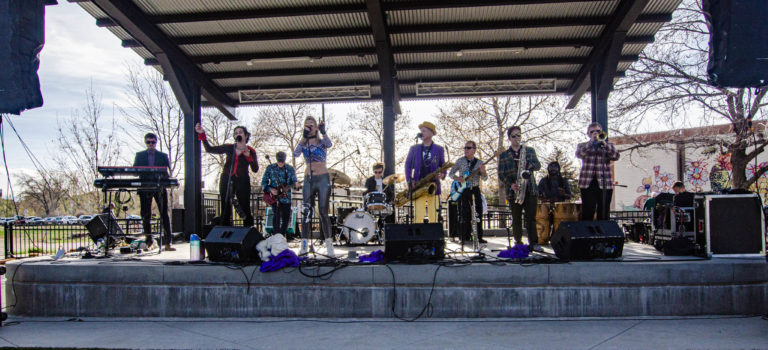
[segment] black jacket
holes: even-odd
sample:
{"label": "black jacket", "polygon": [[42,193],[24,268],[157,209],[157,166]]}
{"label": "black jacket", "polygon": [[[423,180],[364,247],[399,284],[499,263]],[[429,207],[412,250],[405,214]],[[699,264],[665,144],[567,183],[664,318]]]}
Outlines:
{"label": "black jacket", "polygon": [[144,150],[136,153],[134,162],[132,166],[164,166],[170,168],[169,159],[168,155],[162,152],[155,150],[154,164],[148,164],[148,151]]}
{"label": "black jacket", "polygon": [[[377,191],[376,181],[374,175],[365,180],[367,181],[365,183],[366,190],[364,194]],[[394,198],[394,186],[389,186],[387,187],[384,183],[384,192],[387,198],[387,202],[391,202]]]}

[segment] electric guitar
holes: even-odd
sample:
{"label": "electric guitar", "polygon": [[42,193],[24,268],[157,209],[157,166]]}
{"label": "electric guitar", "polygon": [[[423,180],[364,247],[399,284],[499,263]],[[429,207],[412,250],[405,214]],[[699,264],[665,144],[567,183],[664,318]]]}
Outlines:
{"label": "electric guitar", "polygon": [[279,200],[280,199],[286,197],[286,185],[282,184],[276,187],[278,193],[277,195],[273,195],[269,190],[264,192],[263,197],[264,202],[268,205],[272,205],[276,204]]}
{"label": "electric guitar", "polygon": [[[471,178],[479,174],[481,170],[479,166],[471,172],[468,172],[468,175],[465,176],[465,181],[461,182],[454,180],[451,186],[451,190],[449,196],[449,200],[454,202],[458,200],[463,192],[470,186],[470,182]],[[487,164],[504,151],[501,151],[496,153],[483,164]]]}

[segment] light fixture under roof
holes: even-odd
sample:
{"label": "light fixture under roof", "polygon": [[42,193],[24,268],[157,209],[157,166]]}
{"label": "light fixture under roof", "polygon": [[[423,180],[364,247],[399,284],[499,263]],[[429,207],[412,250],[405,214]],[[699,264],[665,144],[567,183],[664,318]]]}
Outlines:
{"label": "light fixture under roof", "polygon": [[525,49],[525,47],[510,47],[506,48],[489,48],[467,49],[463,49],[456,52],[456,56],[462,56],[466,54],[470,55],[475,54],[488,54],[509,53],[518,54],[523,52]]}
{"label": "light fixture under roof", "polygon": [[238,92],[240,103],[280,102],[321,100],[338,100],[361,99],[371,99],[371,89],[370,85],[360,85],[358,86],[320,87],[308,88],[272,89],[239,90]]}
{"label": "light fixture under roof", "polygon": [[279,57],[273,58],[253,59],[246,61],[246,65],[251,66],[258,63],[273,63],[296,62],[312,62],[317,59],[321,59],[322,57],[299,56],[297,57]]}
{"label": "light fixture under roof", "polygon": [[543,93],[550,93],[556,91],[556,79],[551,79],[501,80],[475,81],[456,82],[416,83],[416,96],[422,96],[470,95],[496,94]]}

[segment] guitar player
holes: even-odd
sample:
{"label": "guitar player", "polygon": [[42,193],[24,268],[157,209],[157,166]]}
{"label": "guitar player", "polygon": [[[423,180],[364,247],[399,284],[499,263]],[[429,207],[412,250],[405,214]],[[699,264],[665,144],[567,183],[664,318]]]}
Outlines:
{"label": "guitar player", "polygon": [[456,160],[455,164],[450,170],[448,174],[456,181],[463,183],[472,171],[476,169],[480,169],[480,176],[474,176],[468,180],[470,185],[461,193],[458,202],[458,210],[460,219],[459,232],[462,236],[464,241],[468,241],[471,236],[471,231],[472,211],[471,206],[474,200],[475,212],[478,217],[477,228],[478,243],[488,243],[483,238],[482,224],[479,217],[483,211],[482,201],[480,188],[481,180],[487,180],[488,176],[483,161],[475,158],[476,148],[476,143],[473,141],[466,141],[464,148],[464,156]]}
{"label": "guitar player", "polygon": [[276,153],[276,159],[277,163],[269,165],[266,169],[263,176],[261,184],[263,190],[265,194],[265,200],[269,205],[271,201],[273,216],[273,234],[279,234],[286,235],[291,216],[291,190],[297,183],[297,177],[294,168],[290,165],[286,164],[286,153],[281,151]]}

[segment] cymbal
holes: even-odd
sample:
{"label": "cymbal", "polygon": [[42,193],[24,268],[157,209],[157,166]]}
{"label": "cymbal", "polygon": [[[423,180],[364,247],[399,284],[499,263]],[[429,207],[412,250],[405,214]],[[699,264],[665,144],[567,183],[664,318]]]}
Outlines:
{"label": "cymbal", "polygon": [[337,186],[341,185],[345,185],[347,186],[351,185],[351,178],[342,172],[338,170],[334,169],[328,169],[331,182],[333,184]]}
{"label": "cymbal", "polygon": [[405,178],[404,174],[391,174],[383,179],[383,183],[389,184],[402,182],[406,179]]}

